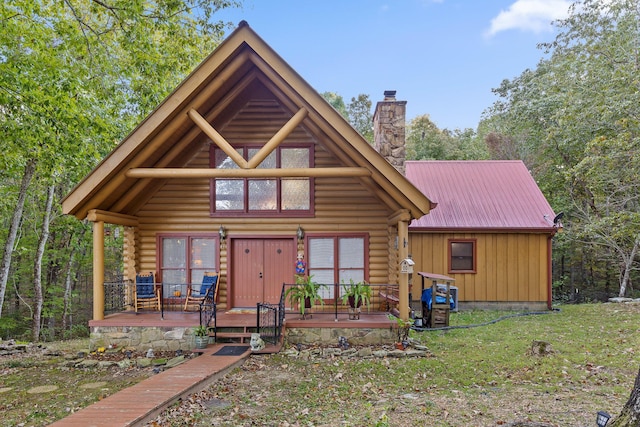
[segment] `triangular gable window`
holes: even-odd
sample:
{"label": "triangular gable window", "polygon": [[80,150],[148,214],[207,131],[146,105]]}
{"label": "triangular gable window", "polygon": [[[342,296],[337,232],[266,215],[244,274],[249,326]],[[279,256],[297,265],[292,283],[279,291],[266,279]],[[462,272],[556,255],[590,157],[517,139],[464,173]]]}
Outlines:
{"label": "triangular gable window", "polygon": [[[310,215],[312,211],[312,195],[313,179],[306,177],[268,177],[255,178],[240,177],[236,178],[217,178],[211,180],[211,210],[213,215],[230,214],[265,215],[286,213],[292,215]],[[312,167],[312,145],[291,145],[278,147],[258,165],[256,169],[268,169],[307,168]],[[209,166],[220,169],[235,169],[240,170],[239,166],[221,149],[212,146]],[[235,147],[236,151],[246,160],[250,159],[260,150],[261,146],[246,145]]]}

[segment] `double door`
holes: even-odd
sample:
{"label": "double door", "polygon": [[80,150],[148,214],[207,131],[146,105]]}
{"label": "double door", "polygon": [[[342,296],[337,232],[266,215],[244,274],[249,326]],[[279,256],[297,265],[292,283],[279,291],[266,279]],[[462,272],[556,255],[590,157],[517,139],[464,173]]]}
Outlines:
{"label": "double door", "polygon": [[296,238],[240,238],[231,240],[231,252],[230,256],[231,270],[231,308],[237,308],[248,307],[255,308],[258,302],[277,304],[280,300],[283,283],[292,283],[294,279],[296,256]]}

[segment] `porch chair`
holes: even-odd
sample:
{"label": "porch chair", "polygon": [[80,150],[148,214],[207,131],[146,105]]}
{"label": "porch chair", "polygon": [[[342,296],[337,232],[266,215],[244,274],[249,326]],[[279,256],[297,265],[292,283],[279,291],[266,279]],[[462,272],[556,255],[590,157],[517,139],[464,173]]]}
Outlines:
{"label": "porch chair", "polygon": [[135,308],[135,312],[137,313],[139,309],[149,308],[155,310],[161,311],[161,288],[155,284],[155,277],[153,272],[147,273],[138,273],[136,277],[134,298]]}
{"label": "porch chair", "polygon": [[211,288],[214,303],[217,299],[218,288],[217,284],[219,275],[218,272],[205,272],[199,290],[194,292],[191,284],[187,284],[187,291],[184,308],[184,311],[188,311],[189,306],[194,306],[198,311],[200,303],[204,301],[205,297]]}

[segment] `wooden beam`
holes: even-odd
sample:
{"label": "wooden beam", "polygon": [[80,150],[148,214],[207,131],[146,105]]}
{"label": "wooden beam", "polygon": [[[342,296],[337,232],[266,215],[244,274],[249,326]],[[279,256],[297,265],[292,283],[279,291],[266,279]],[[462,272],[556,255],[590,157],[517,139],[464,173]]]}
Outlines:
{"label": "wooden beam", "polygon": [[104,318],[105,297],[104,286],[104,222],[100,221],[95,221],[93,224],[93,304],[93,320],[103,320]]}
{"label": "wooden beam", "polygon": [[296,178],[319,177],[357,177],[370,176],[371,171],[366,168],[354,167],[332,167],[330,168],[288,168],[266,169],[217,169],[213,168],[209,169],[195,168],[135,168],[129,169],[126,173],[127,178],[158,178],[162,179],[169,178]]}
{"label": "wooden beam", "polygon": [[[409,304],[409,275],[406,273],[399,273],[400,265],[395,266],[397,267],[399,274],[399,299],[400,303],[399,305],[400,317],[405,320],[409,320],[409,313],[410,309]],[[408,245],[408,221],[399,221],[397,226],[398,232],[398,263],[402,262],[404,259],[408,258],[408,254],[409,250]]]}
{"label": "wooden beam", "polygon": [[200,129],[221,149],[242,169],[248,169],[249,167],[248,162],[225,140],[223,136],[218,133],[209,122],[204,119],[195,109],[190,109],[187,114]]}
{"label": "wooden beam", "polygon": [[307,109],[301,108],[295,115],[290,118],[288,122],[284,124],[278,132],[248,161],[248,169],[254,169],[272,152],[277,148],[280,144],[304,119],[307,115]]}
{"label": "wooden beam", "polygon": [[409,209],[402,209],[395,212],[391,215],[388,217],[387,221],[388,225],[395,226],[396,226],[398,222],[403,221],[409,222],[412,220],[411,213]]}
{"label": "wooden beam", "polygon": [[112,224],[137,227],[138,225],[138,218],[134,216],[127,215],[114,212],[93,209],[88,212],[87,220],[93,222],[104,222]]}
{"label": "wooden beam", "polygon": [[[128,136],[121,142],[120,146],[109,155],[70,193],[63,199],[63,212],[76,215],[79,219],[84,217],[83,212],[90,210],[87,206],[96,205],[95,200],[111,193],[121,184],[123,179],[122,175],[110,176],[114,171],[118,171],[123,159],[129,159],[134,156],[138,159],[146,159],[148,154],[158,149],[162,142],[171,135],[183,124],[184,120],[180,120],[180,115],[201,104],[203,100],[210,96],[227,82],[247,61],[251,56],[246,52],[236,56],[211,80],[213,74],[233,51],[232,45],[222,43],[216,50],[216,55],[211,55],[193,71],[191,75],[150,115]],[[98,194],[90,195],[95,188],[99,188]],[[196,90],[203,85],[208,85],[201,91]],[[153,136],[157,130],[161,130],[157,135]],[[147,138],[152,138],[147,143]]]}

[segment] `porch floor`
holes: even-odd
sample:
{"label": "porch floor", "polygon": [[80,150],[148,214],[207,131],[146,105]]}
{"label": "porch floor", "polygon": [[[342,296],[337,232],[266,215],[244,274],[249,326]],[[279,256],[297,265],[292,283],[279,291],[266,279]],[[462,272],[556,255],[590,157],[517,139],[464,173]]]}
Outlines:
{"label": "porch floor", "polygon": [[[337,327],[344,328],[389,328],[394,322],[389,319],[386,312],[373,311],[369,312],[363,311],[359,320],[349,320],[348,312],[340,312],[336,313],[332,311],[315,311],[305,319],[301,319],[300,313],[287,311],[285,315],[284,327],[309,328],[317,328],[322,327],[333,328]],[[199,312],[185,312],[177,311],[165,312],[163,316],[157,311],[142,311],[137,314],[133,312],[121,312],[108,315],[104,320],[89,320],[89,327],[102,326],[115,326],[119,327],[132,326],[167,327],[194,327],[199,325]],[[250,327],[257,327],[257,322],[256,314],[250,310],[243,310],[239,312],[235,310],[218,310],[216,317],[217,328]]]}

